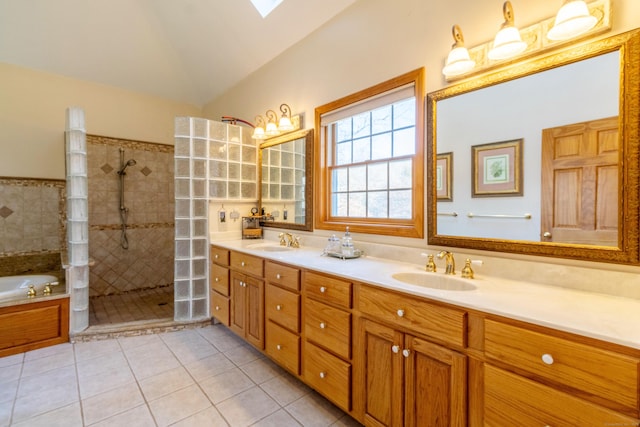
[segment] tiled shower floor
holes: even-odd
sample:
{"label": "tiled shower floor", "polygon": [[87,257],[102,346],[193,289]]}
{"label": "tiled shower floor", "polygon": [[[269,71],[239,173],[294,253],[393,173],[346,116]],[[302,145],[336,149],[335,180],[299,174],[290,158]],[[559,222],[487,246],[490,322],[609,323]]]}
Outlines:
{"label": "tiled shower floor", "polygon": [[172,285],[149,289],[137,290],[122,294],[92,297],[90,298],[89,323],[90,326],[100,326],[117,324],[140,321],[166,319],[173,319],[174,313],[174,289]]}

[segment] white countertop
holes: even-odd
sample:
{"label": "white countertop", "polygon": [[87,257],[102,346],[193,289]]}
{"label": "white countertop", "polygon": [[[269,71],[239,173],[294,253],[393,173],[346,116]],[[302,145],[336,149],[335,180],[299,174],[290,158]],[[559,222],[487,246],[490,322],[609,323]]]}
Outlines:
{"label": "white countertop", "polygon": [[[257,246],[277,246],[277,242],[261,240],[212,241],[212,244],[305,268],[408,293],[459,306],[502,316],[610,342],[640,350],[640,300],[596,293],[483,276],[476,269],[475,279],[463,279],[474,285],[477,289],[462,291],[442,290],[404,283],[391,277],[396,272],[424,272],[424,266],[366,256],[346,260],[322,255],[322,249],[306,247],[279,252],[266,250]],[[424,274],[444,275],[440,272]],[[458,275],[462,265],[457,265]]]}

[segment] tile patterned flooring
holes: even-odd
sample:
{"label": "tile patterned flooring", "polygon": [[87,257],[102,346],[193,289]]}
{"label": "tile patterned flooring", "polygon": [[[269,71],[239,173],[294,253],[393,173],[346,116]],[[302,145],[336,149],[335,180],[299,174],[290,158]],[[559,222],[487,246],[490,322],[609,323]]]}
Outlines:
{"label": "tile patterned flooring", "polygon": [[172,285],[160,287],[131,291],[126,293],[102,296],[91,297],[89,301],[90,305],[89,325],[94,326],[110,324],[118,324],[136,321],[159,319],[173,319],[174,313],[174,287]]}
{"label": "tile patterned flooring", "polygon": [[178,426],[182,427],[235,426],[285,427],[290,426],[360,426],[352,418],[273,363],[222,325],[210,325],[205,327],[166,333],[62,344],[11,356],[0,358],[0,426],[40,427],[111,426],[115,427]]}

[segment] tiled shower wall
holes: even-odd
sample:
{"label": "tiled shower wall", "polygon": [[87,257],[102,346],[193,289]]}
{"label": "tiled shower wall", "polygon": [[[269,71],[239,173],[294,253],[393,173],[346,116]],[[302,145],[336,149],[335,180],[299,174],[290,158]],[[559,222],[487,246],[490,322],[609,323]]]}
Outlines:
{"label": "tiled shower wall", "polygon": [[64,213],[65,209],[65,180],[54,180],[0,177],[0,276],[40,273],[54,273],[63,278],[60,254],[65,247]]}
{"label": "tiled shower wall", "polygon": [[[137,289],[151,288],[173,284],[174,234],[174,219],[173,146],[92,135],[87,135],[88,188],[89,201],[89,256],[93,264],[90,270],[90,296],[118,294]],[[120,204],[119,187],[120,147],[124,149],[124,163],[133,158],[137,164],[126,169],[125,184],[125,206],[129,209],[127,233],[129,248],[125,250],[121,245]]]}

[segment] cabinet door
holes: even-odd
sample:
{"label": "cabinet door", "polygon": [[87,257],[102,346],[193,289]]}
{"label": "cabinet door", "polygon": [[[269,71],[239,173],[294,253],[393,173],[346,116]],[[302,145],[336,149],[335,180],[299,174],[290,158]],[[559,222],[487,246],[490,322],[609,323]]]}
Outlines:
{"label": "cabinet door", "polygon": [[358,355],[355,364],[357,377],[353,387],[361,387],[356,392],[359,416],[367,426],[403,426],[403,402],[404,358],[401,353],[404,342],[404,335],[394,329],[377,324],[368,320],[359,320],[358,335],[359,344],[357,348]]}
{"label": "cabinet door", "polygon": [[466,380],[467,374],[466,356],[419,338],[409,336],[405,338],[405,348],[401,351],[406,359],[405,372],[406,389],[405,393],[405,426],[412,427],[416,426],[445,427],[466,426]]}
{"label": "cabinet door", "polygon": [[230,301],[231,305],[230,310],[230,328],[239,335],[244,337],[246,328],[246,293],[247,295],[246,286],[246,277],[243,275],[235,272],[231,272],[231,284]]}
{"label": "cabinet door", "polygon": [[264,281],[249,277],[244,278],[246,297],[246,312],[245,335],[248,342],[260,349],[264,349]]}

